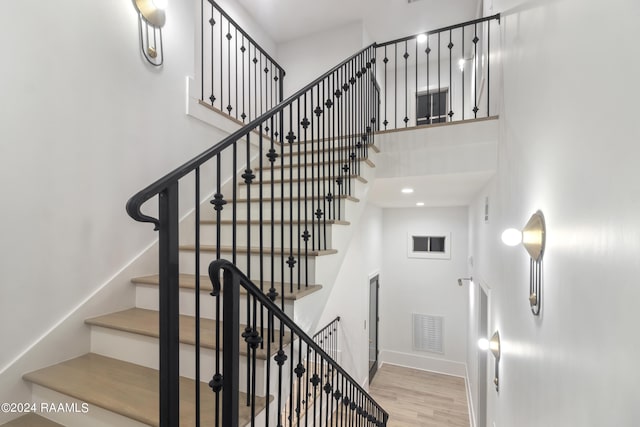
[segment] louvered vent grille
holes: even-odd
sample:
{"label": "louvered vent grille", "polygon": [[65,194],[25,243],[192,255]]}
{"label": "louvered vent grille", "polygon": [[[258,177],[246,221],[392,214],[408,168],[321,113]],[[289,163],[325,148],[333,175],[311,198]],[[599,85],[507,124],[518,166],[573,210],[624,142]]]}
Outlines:
{"label": "louvered vent grille", "polygon": [[415,350],[432,352],[443,354],[443,336],[442,332],[443,328],[443,318],[444,317],[413,313],[413,346]]}

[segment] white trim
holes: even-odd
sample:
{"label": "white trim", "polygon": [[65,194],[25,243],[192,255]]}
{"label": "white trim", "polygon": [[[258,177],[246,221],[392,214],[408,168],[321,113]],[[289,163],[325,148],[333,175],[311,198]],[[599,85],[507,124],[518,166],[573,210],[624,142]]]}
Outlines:
{"label": "white trim", "polygon": [[413,354],[398,352],[387,350],[382,350],[379,357],[386,363],[399,366],[427,371],[458,377],[465,378],[466,368],[465,363],[442,359],[429,357]]}
{"label": "white trim", "polygon": [[467,396],[468,408],[470,427],[476,427],[476,417],[474,403],[472,397],[471,387],[469,379],[468,365],[465,364],[465,387]]}

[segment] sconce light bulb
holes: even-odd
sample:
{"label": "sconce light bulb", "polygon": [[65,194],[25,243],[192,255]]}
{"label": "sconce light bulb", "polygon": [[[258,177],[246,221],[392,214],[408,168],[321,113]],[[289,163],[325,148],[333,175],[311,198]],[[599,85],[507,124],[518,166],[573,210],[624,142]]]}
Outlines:
{"label": "sconce light bulb", "polygon": [[522,232],[519,230],[513,228],[509,228],[503,232],[501,237],[504,244],[510,246],[516,246],[522,242]]}
{"label": "sconce light bulb", "polygon": [[464,59],[460,59],[458,62],[458,64],[460,71],[464,71],[465,60]]}
{"label": "sconce light bulb", "polygon": [[486,338],[480,338],[478,341],[478,348],[483,351],[485,351],[489,349],[489,340]]}
{"label": "sconce light bulb", "polygon": [[168,5],[168,0],[152,0],[153,3],[156,8],[161,10],[165,10]]}
{"label": "sconce light bulb", "polygon": [[420,43],[424,43],[427,39],[427,35],[425,34],[421,34],[417,36],[417,42]]}

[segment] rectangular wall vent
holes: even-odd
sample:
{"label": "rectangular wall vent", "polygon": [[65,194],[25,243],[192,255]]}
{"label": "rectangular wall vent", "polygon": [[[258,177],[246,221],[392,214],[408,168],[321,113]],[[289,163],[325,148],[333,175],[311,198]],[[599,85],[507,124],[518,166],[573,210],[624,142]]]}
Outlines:
{"label": "rectangular wall vent", "polygon": [[443,354],[443,318],[444,317],[413,313],[413,344],[414,350],[425,351]]}

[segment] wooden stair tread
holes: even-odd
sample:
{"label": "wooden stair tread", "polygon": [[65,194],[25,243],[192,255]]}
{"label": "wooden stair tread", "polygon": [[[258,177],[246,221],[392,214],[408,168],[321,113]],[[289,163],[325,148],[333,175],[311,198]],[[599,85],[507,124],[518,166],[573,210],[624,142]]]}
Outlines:
{"label": "wooden stair tread", "polygon": [[[129,309],[85,320],[86,324],[137,334],[154,338],[159,338],[159,316],[157,311],[138,308]],[[195,345],[195,317],[180,314],[179,330],[180,342],[184,344]],[[202,348],[215,349],[215,336],[216,320],[200,318],[201,339],[200,344]],[[267,358],[266,349],[257,349],[256,357],[263,360]],[[246,345],[242,345],[245,340],[240,336],[240,353],[245,356],[247,355]],[[290,344],[291,339],[290,334],[284,334],[284,345]],[[222,345],[223,326],[221,321],[220,332],[221,330],[220,343]],[[240,332],[244,331],[245,325],[240,325]],[[261,334],[266,337],[266,329]],[[275,348],[272,353],[277,353]]]}
{"label": "wooden stair tread", "polygon": [[[264,179],[265,177],[263,175],[263,181],[257,181],[259,180],[252,181],[252,185],[257,185],[261,183],[270,185],[271,183],[278,184],[283,183],[290,184],[288,183],[309,182],[315,182],[325,180],[333,181],[341,176],[311,177],[297,179],[297,176],[291,179],[285,176],[284,180],[275,176],[273,181],[269,179]],[[369,183],[366,179],[358,175],[351,174],[342,176],[343,179],[355,179],[363,183]],[[243,181],[239,182],[239,186],[247,186],[247,184]]]}
{"label": "wooden stair tread", "polygon": [[[91,353],[23,375],[23,379],[107,410],[152,426],[159,426],[159,393],[158,389],[159,375],[157,370]],[[180,426],[195,426],[195,381],[180,377]],[[200,391],[201,421],[202,425],[215,425],[215,406],[212,397],[213,393],[206,382],[199,382]],[[239,408],[241,425],[247,424],[250,420],[250,409],[242,403]],[[266,399],[258,397],[256,401],[256,414],[265,407]],[[240,401],[246,400],[246,395],[241,393]]]}
{"label": "wooden stair tread", "polygon": [[7,423],[1,425],[0,427],[65,427],[62,425],[54,422],[38,415],[34,413],[29,413]]}
{"label": "wooden stair tread", "polygon": [[[338,251],[334,249],[327,249],[325,250],[309,250],[306,252],[306,256],[311,256],[315,257],[336,254]],[[236,252],[243,253],[260,254],[262,248],[254,247],[246,248],[248,247],[236,246]],[[275,255],[279,255],[283,253],[286,255],[290,255],[292,253],[296,254],[298,252],[298,248],[289,249],[273,248],[273,252]],[[215,252],[217,248],[215,245],[200,245],[200,252]],[[187,244],[185,245],[180,245],[180,250],[191,251],[195,251],[197,245],[191,244]],[[220,246],[220,252],[225,253],[233,252],[233,246]],[[271,249],[269,246],[262,249],[263,255],[271,255]],[[302,255],[303,250],[300,249]]]}
{"label": "wooden stair tread", "polygon": [[[274,225],[304,225],[304,219],[301,219],[300,221],[287,219],[283,221],[281,220],[274,220]],[[328,225],[350,225],[349,221],[340,220],[332,219],[322,220]],[[270,218],[262,221],[258,220],[251,220],[250,223],[252,225],[257,225],[270,226],[271,224]],[[200,225],[216,225],[217,221],[214,219],[204,219],[200,221]],[[234,225],[234,220],[221,220],[220,223],[222,225]],[[243,225],[247,225],[248,223],[247,219],[239,220],[235,220],[235,224]]]}
{"label": "wooden stair tread", "polygon": [[[285,300],[297,300],[322,289],[322,285],[309,285],[298,290],[295,284],[292,293],[290,289],[290,284],[285,283]],[[179,287],[186,289],[191,289],[195,290],[196,286],[196,276],[192,274],[179,274]],[[159,282],[159,275],[152,275],[133,278],[131,282],[138,284],[158,286]],[[210,292],[213,288],[209,276],[200,275],[200,285],[202,291]],[[278,282],[273,282],[274,287],[279,294],[282,289],[282,283]],[[263,287],[265,294],[270,288],[272,283],[264,281]],[[242,286],[239,293],[246,294],[246,290]],[[251,280],[255,284],[260,285],[260,280]],[[224,293],[224,284],[221,291]]]}
{"label": "wooden stair tread", "polygon": [[[295,198],[277,196],[272,198],[267,196],[262,199],[252,197],[249,201],[253,203],[254,202],[258,202],[267,203],[271,201],[278,202],[284,201],[285,202],[303,200],[303,198],[293,197]],[[347,200],[355,202],[359,202],[360,200],[354,196],[344,195],[335,195],[333,200]],[[319,200],[324,201],[326,197],[321,195],[317,195],[314,197],[307,197],[308,200]],[[235,200],[237,204],[238,203],[245,203],[249,200],[246,198],[240,198]],[[227,201],[227,207],[233,203],[233,199]]]}

